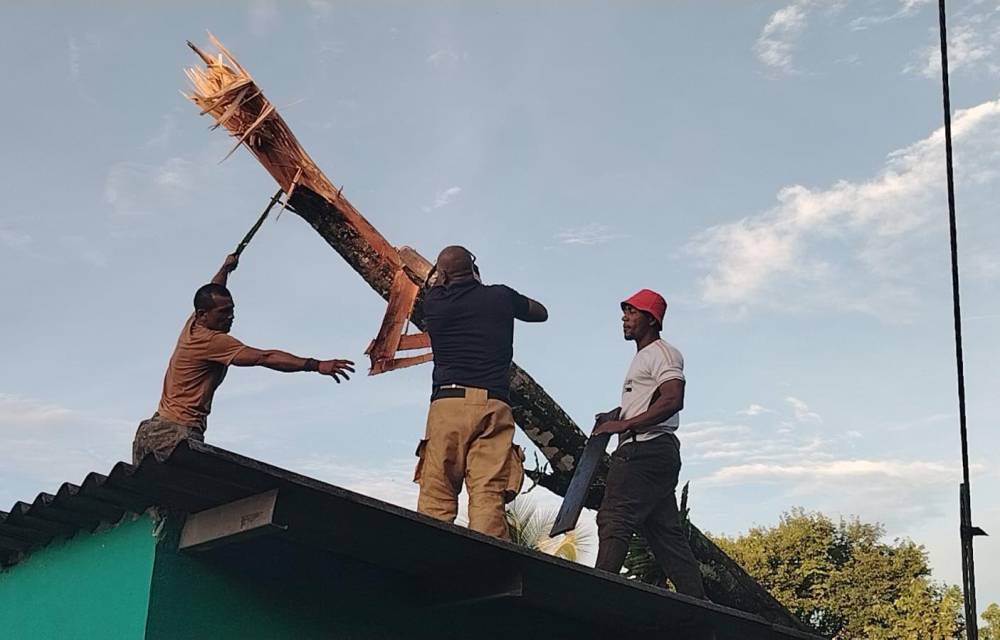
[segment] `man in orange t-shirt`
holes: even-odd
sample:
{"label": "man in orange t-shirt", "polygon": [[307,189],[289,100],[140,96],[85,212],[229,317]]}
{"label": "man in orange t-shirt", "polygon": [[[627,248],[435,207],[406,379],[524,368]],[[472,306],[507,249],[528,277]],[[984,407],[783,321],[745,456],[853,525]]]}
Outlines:
{"label": "man in orange t-shirt", "polygon": [[185,323],[165,374],[161,399],[156,413],[139,425],[133,445],[133,463],[137,465],[148,452],[165,458],[182,439],[202,440],[215,391],[224,379],[229,366],[262,366],[282,372],[314,371],[332,377],[338,382],[348,379],[348,372],[354,372],[352,361],[339,359],[321,360],[303,358],[278,350],[262,350],[247,346],[229,334],[234,318],[234,301],[226,286],[228,275],[238,267],[238,257],[230,255],[212,281],[199,289],[194,296],[195,311]]}

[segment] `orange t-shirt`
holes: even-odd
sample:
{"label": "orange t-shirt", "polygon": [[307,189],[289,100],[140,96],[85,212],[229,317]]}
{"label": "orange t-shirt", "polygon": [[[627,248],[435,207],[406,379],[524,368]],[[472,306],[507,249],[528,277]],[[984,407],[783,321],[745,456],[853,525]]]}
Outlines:
{"label": "orange t-shirt", "polygon": [[204,431],[215,391],[224,379],[228,366],[245,345],[230,335],[195,324],[193,315],[187,320],[179,337],[164,378],[162,395],[157,412],[167,420]]}

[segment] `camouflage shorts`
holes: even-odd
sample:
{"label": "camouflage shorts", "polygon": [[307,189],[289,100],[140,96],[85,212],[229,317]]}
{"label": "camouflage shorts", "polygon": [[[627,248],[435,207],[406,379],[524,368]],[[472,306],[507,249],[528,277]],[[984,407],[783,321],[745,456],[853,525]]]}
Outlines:
{"label": "camouflage shorts", "polygon": [[154,453],[158,459],[166,458],[177,444],[184,440],[191,440],[204,441],[202,430],[172,422],[161,417],[156,413],[151,418],[141,422],[137,430],[133,444],[133,464],[138,465],[147,454]]}

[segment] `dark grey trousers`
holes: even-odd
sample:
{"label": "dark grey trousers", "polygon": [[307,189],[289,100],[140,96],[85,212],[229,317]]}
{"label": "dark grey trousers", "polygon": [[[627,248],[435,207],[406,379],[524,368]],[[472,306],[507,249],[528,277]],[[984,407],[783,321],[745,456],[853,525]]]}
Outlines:
{"label": "dark grey trousers", "polygon": [[632,535],[639,530],[649,543],[655,558],[678,592],[697,597],[705,597],[700,571],[681,526],[675,494],[681,464],[678,439],[671,434],[664,434],[652,440],[624,444],[612,455],[605,493],[597,518],[599,538],[599,548],[596,568],[618,574],[624,562]]}

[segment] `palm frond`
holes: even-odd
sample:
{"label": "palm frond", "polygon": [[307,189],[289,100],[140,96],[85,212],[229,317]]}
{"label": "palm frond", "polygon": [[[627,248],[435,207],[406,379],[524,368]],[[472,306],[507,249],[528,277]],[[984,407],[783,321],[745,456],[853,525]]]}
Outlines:
{"label": "palm frond", "polygon": [[539,509],[534,502],[522,496],[514,500],[506,509],[506,516],[512,542],[517,544],[572,561],[578,561],[579,557],[592,550],[595,537],[593,530],[580,528],[552,538],[548,536],[556,516],[555,511]]}

